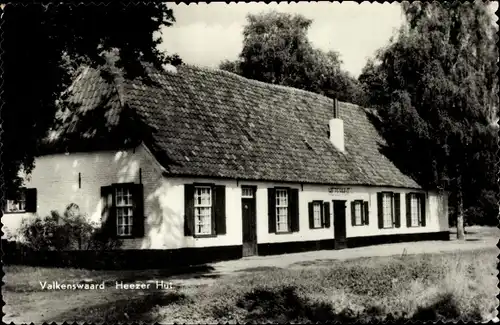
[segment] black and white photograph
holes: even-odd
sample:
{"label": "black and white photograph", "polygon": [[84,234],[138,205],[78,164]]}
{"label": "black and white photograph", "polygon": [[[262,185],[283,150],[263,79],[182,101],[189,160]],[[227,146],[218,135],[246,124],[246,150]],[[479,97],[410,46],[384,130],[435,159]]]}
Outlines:
{"label": "black and white photograph", "polygon": [[0,171],[3,322],[13,324],[73,323],[248,324],[414,322],[498,322],[499,298],[498,257],[500,188],[499,184],[498,1],[435,2],[191,2],[0,2]]}

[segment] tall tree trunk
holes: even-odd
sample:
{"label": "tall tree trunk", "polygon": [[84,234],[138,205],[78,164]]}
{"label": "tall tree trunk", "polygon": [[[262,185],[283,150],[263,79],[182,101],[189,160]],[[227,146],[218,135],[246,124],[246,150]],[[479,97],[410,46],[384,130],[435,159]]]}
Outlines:
{"label": "tall tree trunk", "polygon": [[457,220],[456,224],[457,232],[457,239],[460,240],[464,240],[465,238],[464,225],[464,219],[463,200],[463,196],[461,182],[461,176],[458,177],[457,196],[457,204],[456,202],[457,210],[456,208]]}

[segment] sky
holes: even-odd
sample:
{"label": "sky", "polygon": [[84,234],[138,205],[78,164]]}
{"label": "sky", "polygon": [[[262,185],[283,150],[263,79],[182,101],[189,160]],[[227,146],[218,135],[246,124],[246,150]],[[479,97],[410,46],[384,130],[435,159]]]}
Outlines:
{"label": "sky", "polygon": [[[404,20],[399,3],[370,3],[366,1],[360,4],[353,2],[320,2],[278,3],[274,2],[267,4],[260,2],[242,3],[178,4],[172,3],[168,5],[173,10],[176,21],[173,26],[162,28],[162,44],[158,47],[170,54],[178,53],[185,63],[216,68],[223,59],[233,60],[237,58],[242,48],[243,37],[242,32],[245,25],[247,15],[273,10],[294,14],[299,13],[314,21],[309,29],[309,39],[315,47],[326,51],[334,50],[340,53],[344,69],[351,73],[354,77],[358,77],[368,58],[373,57],[377,49],[387,45],[391,37],[402,24]],[[494,9],[498,8],[498,2],[495,2]]]}
{"label": "sky", "polygon": [[216,68],[223,59],[233,60],[237,58],[242,48],[243,37],[242,32],[245,25],[247,15],[272,10],[290,13],[299,13],[313,20],[308,36],[314,46],[323,50],[335,50],[340,53],[344,68],[357,78],[366,62],[367,58],[372,57],[377,49],[387,44],[391,36],[403,22],[403,17],[398,3],[384,4],[364,2],[360,4],[353,2],[335,3],[325,2],[273,3],[267,4],[261,2],[243,3],[234,3],[168,4],[174,13],[176,20],[173,26],[163,28],[162,33],[163,43],[158,47],[170,54],[177,53],[187,63]]}

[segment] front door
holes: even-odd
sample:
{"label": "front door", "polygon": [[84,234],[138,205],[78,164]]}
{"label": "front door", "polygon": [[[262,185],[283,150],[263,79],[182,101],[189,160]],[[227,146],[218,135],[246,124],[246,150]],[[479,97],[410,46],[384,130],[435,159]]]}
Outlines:
{"label": "front door", "polygon": [[257,244],[256,221],[256,199],[255,197],[256,187],[248,186],[243,186],[242,189],[242,221],[243,243],[243,257],[248,256],[257,255]]}
{"label": "front door", "polygon": [[334,200],[333,203],[334,225],[334,233],[335,249],[341,249],[346,248],[346,200]]}

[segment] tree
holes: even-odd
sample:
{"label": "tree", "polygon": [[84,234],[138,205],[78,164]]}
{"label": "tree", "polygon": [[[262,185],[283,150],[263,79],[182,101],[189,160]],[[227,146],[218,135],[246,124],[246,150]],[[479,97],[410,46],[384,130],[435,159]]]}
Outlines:
{"label": "tree", "polygon": [[370,61],[359,78],[368,91],[371,104],[379,108],[379,113],[383,121],[382,129],[399,165],[426,187],[437,187],[451,192],[450,200],[456,212],[457,235],[460,240],[464,238],[463,221],[466,208],[477,208],[480,201],[485,213],[491,214],[485,218],[496,219],[490,212],[499,208],[492,209],[488,205],[495,201],[492,197],[498,197],[498,187],[495,182],[496,166],[495,152],[497,147],[498,82],[496,76],[497,53],[494,36],[496,31],[485,3],[481,2],[468,3],[454,2],[438,3],[426,3],[402,4],[407,21],[395,39],[377,55],[378,65]]}
{"label": "tree", "polygon": [[219,67],[224,70],[236,73],[248,78],[258,80],[269,83],[283,85],[302,89],[333,97],[343,101],[348,101],[357,103],[363,98],[359,82],[353,77],[341,69],[341,61],[338,53],[334,51],[324,52],[313,47],[307,37],[307,33],[312,21],[301,15],[294,15],[273,11],[265,13],[247,16],[248,22],[243,31],[244,40],[243,48],[237,61],[223,61]]}
{"label": "tree", "polygon": [[128,75],[140,75],[143,71],[140,61],[148,61],[158,66],[163,63],[171,61],[178,64],[180,60],[179,56],[168,57],[158,51],[156,45],[160,42],[159,31],[162,26],[171,26],[174,21],[173,11],[165,4],[149,2],[130,5],[111,3],[104,5],[80,5],[55,3],[22,5],[10,4],[2,6],[2,50],[1,59],[3,72],[2,77],[2,96],[3,105],[1,109],[2,129],[1,135],[2,151],[2,182],[9,191],[16,191],[24,181],[17,175],[21,169],[28,175],[34,166],[34,158],[37,154],[39,140],[44,137],[48,129],[54,121],[56,109],[56,101],[71,82],[79,66],[84,64],[96,67],[105,64],[105,54],[114,49],[119,49],[117,66],[124,68]]}

